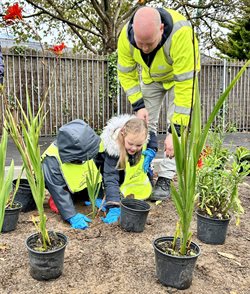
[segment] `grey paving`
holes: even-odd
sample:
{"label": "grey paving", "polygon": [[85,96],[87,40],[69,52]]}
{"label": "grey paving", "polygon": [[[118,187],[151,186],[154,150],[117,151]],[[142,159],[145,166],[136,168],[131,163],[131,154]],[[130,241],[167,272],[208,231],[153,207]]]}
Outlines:
{"label": "grey paving", "polygon": [[[234,149],[238,146],[242,146],[246,147],[250,149],[250,134],[249,132],[247,133],[232,133],[226,134],[224,142],[224,145],[229,148]],[[18,151],[15,146],[12,140],[9,140],[8,145],[7,153],[6,166],[9,166],[11,159],[14,159],[14,163],[16,167],[22,165],[22,161]],[[156,159],[160,159],[164,157],[164,143],[165,135],[163,134],[159,134],[158,136],[159,146],[159,150],[157,154]],[[41,137],[40,140],[40,144],[41,152],[43,152],[50,144],[56,138],[54,137]]]}
{"label": "grey paving", "polygon": [[[22,164],[22,160],[20,155],[12,139],[9,139],[8,143],[6,161],[6,166],[10,165],[11,160],[14,159],[14,161],[15,167],[23,165]],[[41,137],[39,143],[41,149],[41,153],[45,151],[47,147],[52,143],[55,138],[56,137]]]}

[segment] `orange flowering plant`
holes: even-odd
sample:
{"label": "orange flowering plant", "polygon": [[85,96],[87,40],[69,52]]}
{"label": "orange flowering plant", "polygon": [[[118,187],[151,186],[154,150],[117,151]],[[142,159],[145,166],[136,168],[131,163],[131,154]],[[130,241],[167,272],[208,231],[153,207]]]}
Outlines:
{"label": "orange flowering plant", "polygon": [[11,24],[17,20],[21,20],[23,19],[22,12],[23,9],[20,7],[18,3],[16,3],[11,6],[8,7],[6,13],[3,17],[7,24]]}
{"label": "orange flowering plant", "polygon": [[[25,112],[21,103],[17,97],[15,97],[16,107],[14,110],[10,105],[6,97],[4,98],[5,110],[4,116],[6,129],[12,138],[21,156],[25,173],[31,189],[32,193],[39,215],[39,223],[34,218],[34,223],[41,237],[41,251],[46,251],[51,242],[50,241],[50,237],[46,228],[46,218],[43,206],[45,198],[45,184],[42,166],[39,142],[40,132],[42,128],[46,113],[44,113],[44,104],[52,81],[50,80],[48,89],[45,93],[41,103],[36,114],[33,114],[27,88],[26,90],[27,108],[27,113]],[[20,21],[24,24],[27,24],[23,21],[22,14],[23,9],[16,3],[8,8],[3,19],[8,26],[10,23],[13,25]],[[61,45],[54,46],[52,51],[57,55],[61,55],[63,50],[66,47],[63,42]],[[41,42],[40,42],[43,52],[44,52]],[[43,61],[43,66],[45,66],[44,59]]]}
{"label": "orange flowering plant", "polygon": [[211,152],[212,151],[210,146],[207,145],[202,151],[199,157],[198,164],[197,162],[197,167],[200,168],[203,166],[203,162],[204,158],[208,156]]}
{"label": "orange flowering plant", "polygon": [[51,48],[48,49],[54,53],[54,54],[58,55],[62,55],[63,53],[63,49],[67,48],[66,47],[66,45],[62,42],[61,44],[57,45],[55,45]]}
{"label": "orange flowering plant", "polygon": [[218,132],[210,132],[210,152],[203,158],[202,167],[197,170],[196,190],[197,204],[198,210],[200,214],[206,215],[212,218],[223,219],[228,219],[230,215],[235,214],[238,224],[240,215],[244,212],[238,193],[238,185],[244,180],[248,173],[250,168],[250,164],[246,161],[242,160],[250,151],[245,148],[240,147],[234,152],[223,146],[223,136]]}
{"label": "orange flowering plant", "polygon": [[[43,46],[41,42],[41,38],[38,33],[34,30],[32,26],[28,23],[23,20],[23,8],[18,5],[20,4],[16,3],[12,5],[7,7],[5,15],[3,17],[3,24],[8,26],[20,23],[20,22],[28,28],[34,35],[35,39],[39,41],[42,50],[44,53],[44,49]],[[59,56],[63,54],[63,50],[67,47],[63,41],[61,44],[55,45],[48,49],[56,55]]]}

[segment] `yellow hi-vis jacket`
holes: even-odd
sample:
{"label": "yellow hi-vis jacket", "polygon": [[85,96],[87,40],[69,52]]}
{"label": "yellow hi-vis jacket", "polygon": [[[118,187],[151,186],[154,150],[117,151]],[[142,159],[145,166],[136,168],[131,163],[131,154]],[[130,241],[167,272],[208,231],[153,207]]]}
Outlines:
{"label": "yellow hi-vis jacket", "polygon": [[145,200],[146,199],[151,195],[152,191],[152,187],[149,179],[147,175],[144,171],[143,168],[144,156],[142,155],[139,161],[136,165],[132,166],[130,166],[129,162],[126,163],[125,178],[123,183],[120,187],[120,190],[124,197],[126,197],[129,195],[133,194],[135,199]]}
{"label": "yellow hi-vis jacket", "polygon": [[[98,170],[93,160],[89,160],[81,164],[67,163],[62,163],[59,154],[57,146],[56,146],[52,143],[45,151],[42,156],[42,159],[46,157],[47,156],[54,156],[57,160],[58,162],[64,179],[70,192],[73,193],[81,191],[87,187],[87,184],[86,179],[88,175],[89,171],[89,167],[93,173],[94,177],[95,178],[98,172]],[[99,183],[102,182],[102,177],[100,173],[99,179]]]}
{"label": "yellow hi-vis jacket", "polygon": [[197,73],[200,69],[200,61],[198,45],[196,37],[194,41],[195,45],[195,55],[193,47],[193,36],[192,27],[185,17],[176,11],[169,9],[164,9],[171,15],[173,22],[173,26],[172,31],[163,45],[157,52],[150,66],[146,65],[141,55],[140,50],[135,47],[130,43],[127,30],[128,24],[124,26],[118,40],[118,76],[121,84],[131,104],[133,104],[144,97],[141,91],[137,64],[141,65],[142,69],[142,80],[145,84],[149,84],[153,82],[161,82],[166,90],[174,86],[174,101],[175,107],[173,116],[170,118],[173,123],[181,125],[187,125],[189,120],[192,97],[193,75]]}

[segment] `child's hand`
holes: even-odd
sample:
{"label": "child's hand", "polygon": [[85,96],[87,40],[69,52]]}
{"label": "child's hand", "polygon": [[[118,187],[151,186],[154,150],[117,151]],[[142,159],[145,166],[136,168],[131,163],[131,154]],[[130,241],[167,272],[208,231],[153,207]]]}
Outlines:
{"label": "child's hand", "polygon": [[91,220],[83,214],[77,213],[76,215],[66,220],[70,223],[72,228],[77,229],[81,229],[83,230],[88,228],[88,222],[91,222]]}
{"label": "child's hand", "polygon": [[150,165],[152,161],[155,157],[156,155],[156,151],[150,148],[149,148],[144,151],[142,151],[142,154],[145,156],[143,164],[143,169],[146,174],[149,171]]}
{"label": "child's hand", "polygon": [[107,214],[105,218],[101,218],[103,222],[109,224],[113,223],[118,222],[119,216],[120,218],[120,214],[121,212],[120,207],[112,207],[114,208],[110,208],[108,213]]}
{"label": "child's hand", "polygon": [[[97,198],[95,202],[95,206],[99,209],[102,208],[100,209],[104,212],[106,211],[105,204],[105,199],[103,202],[103,199]],[[84,202],[86,206],[90,206],[91,204],[91,202],[90,201],[86,201]]]}

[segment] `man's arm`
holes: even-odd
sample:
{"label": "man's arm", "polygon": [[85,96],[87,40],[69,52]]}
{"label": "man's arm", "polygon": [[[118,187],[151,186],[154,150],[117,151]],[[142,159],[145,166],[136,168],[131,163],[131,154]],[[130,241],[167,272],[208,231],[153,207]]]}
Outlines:
{"label": "man's arm", "polygon": [[193,36],[192,29],[191,27],[183,27],[173,35],[170,53],[173,61],[173,69],[175,85],[174,86],[174,101],[175,107],[174,112],[172,118],[170,118],[173,123],[177,125],[188,125],[189,120],[190,116],[191,105],[195,98],[195,91],[193,94],[193,79],[194,73],[196,76],[200,69],[200,58],[199,54],[198,43],[195,38],[195,54],[192,40]]}
{"label": "man's arm", "polygon": [[134,111],[138,111],[140,109],[145,108],[141,90],[140,85],[139,75],[137,67],[137,64],[133,58],[131,51],[131,46],[127,37],[127,26],[125,26],[122,31],[118,40],[118,66],[117,64],[118,72],[118,77],[121,84],[129,100],[132,105]]}
{"label": "man's arm", "polygon": [[[191,27],[185,26],[175,33],[172,40],[170,54],[173,61],[173,71],[175,84],[174,85],[174,101],[175,107],[173,115],[169,118],[173,123],[179,137],[180,134],[181,125],[187,126],[189,122],[192,103],[192,100],[195,101],[195,95],[193,79],[194,75],[197,80],[197,74],[200,69],[200,60],[198,43],[195,37],[195,45],[193,45],[193,33]],[[171,126],[168,130],[169,133],[166,137],[164,143],[165,155],[170,158],[174,157],[174,151]]]}

